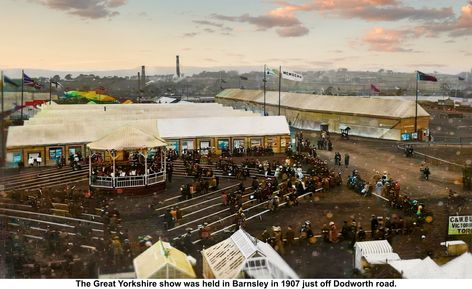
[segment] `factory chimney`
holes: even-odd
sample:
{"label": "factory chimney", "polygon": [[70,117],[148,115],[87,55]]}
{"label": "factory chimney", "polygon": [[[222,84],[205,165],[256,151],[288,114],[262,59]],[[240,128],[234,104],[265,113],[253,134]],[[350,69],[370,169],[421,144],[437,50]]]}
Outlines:
{"label": "factory chimney", "polygon": [[179,55],[177,55],[176,58],[176,72],[177,78],[180,78],[181,74],[180,72],[180,68]]}
{"label": "factory chimney", "polygon": [[141,81],[142,89],[144,90],[146,82],[145,66],[143,65],[141,68],[141,75],[142,79],[141,77],[142,80]]}

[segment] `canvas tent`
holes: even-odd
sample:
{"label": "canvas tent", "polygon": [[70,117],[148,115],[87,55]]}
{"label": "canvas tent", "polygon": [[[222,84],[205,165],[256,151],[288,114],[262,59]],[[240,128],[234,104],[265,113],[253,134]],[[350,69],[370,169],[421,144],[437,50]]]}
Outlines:
{"label": "canvas tent", "polygon": [[[429,126],[430,116],[420,105],[416,106],[415,101],[407,100],[398,98],[394,99],[369,97],[351,96],[317,95],[304,93],[282,92],[280,98],[280,114],[285,115],[293,127],[310,130],[321,130],[321,124],[325,123],[329,125],[330,131],[340,133],[341,126],[350,126],[350,134],[366,137],[397,140],[401,140],[401,134],[412,133],[414,129],[415,115],[417,111],[417,128],[423,131],[427,130]],[[265,111],[270,115],[279,115],[279,94],[275,91],[267,91],[265,97],[262,90],[225,89],[214,98],[216,102],[238,109],[255,112],[261,114],[264,110],[264,98],[265,100]]]}
{"label": "canvas tent", "polygon": [[400,258],[397,254],[393,252],[391,245],[385,240],[381,240],[379,241],[372,241],[356,242],[354,246],[355,251],[354,262],[354,267],[363,273],[365,271],[364,268],[370,264],[386,264],[390,260],[400,260]]}
{"label": "canvas tent", "polygon": [[204,278],[209,278],[228,279],[245,277],[261,279],[273,278],[282,279],[298,279],[297,275],[275,250],[268,244],[256,239],[243,230],[241,228],[229,238],[207,249],[202,251],[203,261],[203,274]]}
{"label": "canvas tent", "polygon": [[188,259],[186,254],[173,247],[167,242],[159,241],[138,256],[133,261],[137,279],[174,279],[181,278],[185,279],[196,278],[196,276],[192,266]]}

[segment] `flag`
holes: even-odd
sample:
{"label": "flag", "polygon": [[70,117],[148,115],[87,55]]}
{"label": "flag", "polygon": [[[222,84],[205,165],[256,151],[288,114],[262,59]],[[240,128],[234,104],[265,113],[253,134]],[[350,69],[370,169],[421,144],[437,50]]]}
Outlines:
{"label": "flag", "polygon": [[269,68],[270,67],[266,67],[266,73],[265,71],[266,76],[277,76],[278,74],[278,70]]}
{"label": "flag", "polygon": [[242,80],[246,80],[247,82],[248,78],[249,77],[241,76],[240,76],[241,81]]}
{"label": "flag", "polygon": [[282,78],[294,81],[303,81],[303,75],[290,71],[286,70],[282,70]]}
{"label": "flag", "polygon": [[57,89],[58,85],[59,87],[63,88],[62,84],[56,81],[51,80],[51,84],[54,84]]}
{"label": "flag", "polygon": [[32,79],[24,73],[23,74],[23,81],[24,85],[30,86],[35,88],[37,89],[39,89],[43,86]]}
{"label": "flag", "polygon": [[458,80],[460,81],[464,81],[466,79],[464,77],[458,76]]}
{"label": "flag", "polygon": [[376,93],[380,93],[380,89],[378,87],[373,84],[371,84],[371,90]]}
{"label": "flag", "polygon": [[3,82],[9,84],[10,84],[15,87],[18,87],[18,84],[17,84],[11,80],[11,79],[4,75],[3,78]]}
{"label": "flag", "polygon": [[419,71],[417,71],[417,80],[428,81],[437,82],[437,78],[434,76],[423,73]]}

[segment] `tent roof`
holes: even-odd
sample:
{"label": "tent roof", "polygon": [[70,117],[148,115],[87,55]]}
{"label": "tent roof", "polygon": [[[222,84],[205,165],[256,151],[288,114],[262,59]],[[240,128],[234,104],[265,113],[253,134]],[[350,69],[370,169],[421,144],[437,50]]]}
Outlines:
{"label": "tent roof", "polygon": [[363,256],[369,264],[385,264],[389,261],[397,260],[401,260],[401,259],[398,254],[394,253],[381,253],[379,254],[366,254]]}
{"label": "tent roof", "polygon": [[[340,96],[318,95],[287,92],[281,92],[281,106],[307,111],[332,112],[343,114],[369,116],[373,116],[398,119],[415,117],[415,102],[410,100],[368,97],[350,96]],[[262,104],[264,101],[263,91],[259,90],[226,89],[217,95],[216,98],[237,100]],[[279,101],[278,92],[272,91],[266,92],[266,104],[277,106]],[[418,105],[418,117],[428,117],[430,116],[422,107]]]}
{"label": "tent roof", "polygon": [[132,127],[126,126],[128,127],[123,127],[116,130],[96,141],[88,144],[87,147],[93,150],[115,150],[119,151],[133,149],[142,149],[147,148],[162,147],[167,146],[166,142],[160,138],[150,134],[146,133],[138,128]]}
{"label": "tent roof", "polygon": [[[186,254],[175,248],[166,242],[159,241],[135,258],[133,262],[137,278],[142,279],[155,278],[157,273],[161,270],[166,270],[166,266],[169,266],[178,271],[182,274],[182,278],[196,278],[196,275],[191,264],[188,260]],[[168,278],[175,278],[175,276],[165,276]]]}
{"label": "tent roof", "polygon": [[397,260],[388,262],[394,269],[401,273],[403,278],[412,279],[431,279],[446,278],[442,274],[439,266],[429,257],[423,259]]}
{"label": "tent roof", "polygon": [[161,119],[158,122],[158,129],[160,136],[167,139],[176,138],[189,138],[206,136],[210,137],[227,136],[253,136],[276,135],[288,135],[290,132],[285,116],[269,116],[265,117],[257,116],[244,116],[236,118],[226,117],[218,117],[196,118],[191,119],[187,118]]}
{"label": "tent roof", "polygon": [[[271,246],[251,236],[244,230],[240,229],[229,238],[201,252],[204,258],[205,258],[215,277],[228,279],[238,277],[243,269],[249,274],[253,274],[254,278],[298,278],[297,274],[289,266]],[[265,264],[259,267],[261,261]],[[261,269],[259,273],[257,269]]]}
{"label": "tent roof", "polygon": [[468,252],[455,258],[442,266],[441,265],[441,270],[446,277],[456,279],[460,278],[461,279],[472,279],[472,254]]}
{"label": "tent roof", "polygon": [[361,251],[363,256],[367,255],[368,254],[376,254],[393,253],[393,250],[391,246],[387,240],[380,240],[378,241],[370,241],[356,242],[354,246],[357,249],[355,250],[360,249]]}

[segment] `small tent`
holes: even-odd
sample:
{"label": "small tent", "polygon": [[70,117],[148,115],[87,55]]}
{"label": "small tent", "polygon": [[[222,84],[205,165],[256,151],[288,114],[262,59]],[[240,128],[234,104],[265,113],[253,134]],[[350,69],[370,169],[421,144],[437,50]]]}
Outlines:
{"label": "small tent", "polygon": [[196,276],[192,266],[186,254],[173,247],[167,242],[159,241],[135,258],[133,261],[135,271],[137,279],[185,279],[196,278]]}
{"label": "small tent", "polygon": [[388,241],[384,240],[378,241],[372,241],[356,242],[354,246],[355,251],[354,262],[354,267],[363,273],[366,266],[374,264],[385,264],[389,261],[394,260],[400,260],[399,254],[394,253],[392,248]]}
{"label": "small tent", "polygon": [[256,239],[243,230],[241,228],[229,238],[207,249],[202,251],[203,261],[203,274],[204,278],[210,278],[227,279],[247,277],[257,279],[298,279],[299,277],[275,250],[268,244]]}

